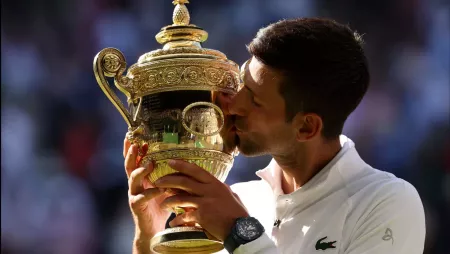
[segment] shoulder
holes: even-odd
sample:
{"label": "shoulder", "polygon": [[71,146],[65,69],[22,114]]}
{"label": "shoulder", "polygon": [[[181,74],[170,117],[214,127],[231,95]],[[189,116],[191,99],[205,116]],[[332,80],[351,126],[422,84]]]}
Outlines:
{"label": "shoulder", "polygon": [[351,203],[354,208],[363,206],[369,210],[374,208],[381,203],[394,206],[401,204],[410,203],[422,206],[419,195],[415,187],[408,182],[395,176],[394,174],[373,168],[367,164],[363,164],[358,167],[342,167],[338,169],[341,178],[343,182],[343,186],[346,191]]}
{"label": "shoulder", "polygon": [[370,169],[366,175],[349,184],[349,192],[352,205],[352,210],[347,219],[354,227],[347,233],[351,243],[349,249],[361,251],[361,248],[374,248],[387,251],[391,253],[406,253],[401,250],[402,246],[409,246],[408,250],[415,250],[409,253],[420,253],[415,252],[423,248],[425,233],[425,218],[423,205],[419,195],[416,189],[412,184],[389,173],[374,169]]}
{"label": "shoulder", "polygon": [[361,205],[368,205],[368,209],[372,209],[381,204],[383,204],[389,207],[395,207],[407,205],[415,206],[422,209],[422,203],[419,195],[415,187],[408,182],[390,173],[371,168],[364,171],[367,172],[347,183],[348,194],[358,203],[361,203],[358,201],[366,200],[374,205],[371,206],[364,201]]}
{"label": "shoulder", "polygon": [[389,176],[376,182],[371,189],[373,193],[373,205],[369,206],[373,212],[378,210],[384,212],[386,217],[401,216],[402,211],[410,214],[410,216],[414,216],[418,219],[424,218],[424,208],[419,194],[414,186],[408,182],[389,173]]}

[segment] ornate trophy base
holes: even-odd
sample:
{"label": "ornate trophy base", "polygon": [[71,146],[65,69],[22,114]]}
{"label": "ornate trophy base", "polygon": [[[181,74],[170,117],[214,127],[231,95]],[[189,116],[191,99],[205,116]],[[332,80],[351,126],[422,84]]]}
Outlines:
{"label": "ornate trophy base", "polygon": [[201,228],[183,226],[181,227],[176,227],[167,229],[156,234],[151,240],[150,247],[152,251],[163,254],[180,253],[211,254],[220,251],[224,248],[223,243],[216,239]]}

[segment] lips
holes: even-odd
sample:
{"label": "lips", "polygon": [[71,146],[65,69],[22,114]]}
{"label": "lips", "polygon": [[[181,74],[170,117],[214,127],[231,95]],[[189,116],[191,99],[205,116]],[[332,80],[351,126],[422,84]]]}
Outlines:
{"label": "lips", "polygon": [[247,131],[237,128],[236,129],[235,133],[238,135],[242,135],[246,133],[247,133]]}
{"label": "lips", "polygon": [[234,133],[238,132],[241,133],[246,132],[246,124],[242,121],[244,120],[239,118],[235,115],[232,115],[231,117],[227,119],[226,123],[230,123],[229,124],[225,124],[230,127],[226,128],[229,132],[233,132]]}
{"label": "lips", "polygon": [[240,132],[241,133],[245,131],[241,129],[236,127],[236,132]]}
{"label": "lips", "polygon": [[234,126],[237,132],[246,132],[246,128],[243,128],[235,124]]}
{"label": "lips", "polygon": [[234,125],[234,129],[235,127],[236,131],[243,132],[245,131],[245,128],[241,128],[243,127],[239,125],[241,124],[238,124],[237,120]]}

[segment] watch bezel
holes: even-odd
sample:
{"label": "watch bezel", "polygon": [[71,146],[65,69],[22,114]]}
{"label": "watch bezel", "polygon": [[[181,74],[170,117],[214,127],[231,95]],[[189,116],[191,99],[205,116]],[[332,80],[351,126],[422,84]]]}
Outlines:
{"label": "watch bezel", "polygon": [[[258,238],[263,234],[265,230],[264,228],[256,218],[250,217],[246,217],[244,218],[240,218],[236,221],[235,230],[235,234],[246,243],[254,240]],[[254,236],[250,237],[240,234],[238,227],[242,225],[243,223],[247,223],[250,222],[256,229],[256,233]]]}

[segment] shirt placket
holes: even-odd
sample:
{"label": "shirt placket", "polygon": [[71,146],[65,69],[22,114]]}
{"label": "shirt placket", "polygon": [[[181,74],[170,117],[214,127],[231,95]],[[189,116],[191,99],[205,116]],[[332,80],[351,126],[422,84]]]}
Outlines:
{"label": "shirt placket", "polygon": [[276,240],[279,235],[281,228],[282,230],[282,225],[288,216],[290,211],[292,210],[293,202],[292,197],[291,197],[287,195],[281,195],[277,197],[276,204],[276,209],[273,228],[272,231],[272,237]]}

